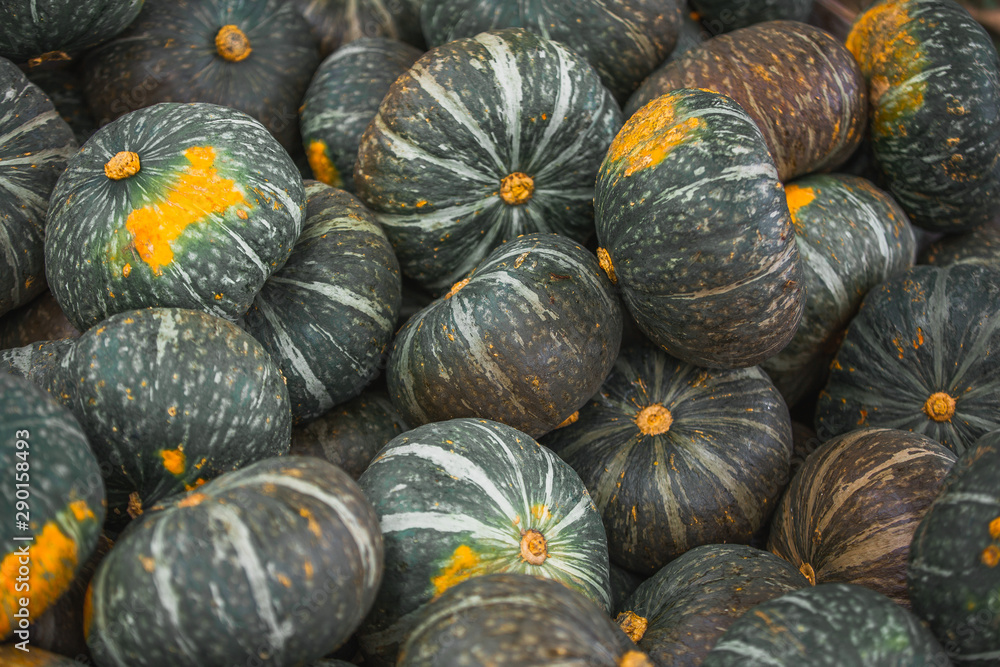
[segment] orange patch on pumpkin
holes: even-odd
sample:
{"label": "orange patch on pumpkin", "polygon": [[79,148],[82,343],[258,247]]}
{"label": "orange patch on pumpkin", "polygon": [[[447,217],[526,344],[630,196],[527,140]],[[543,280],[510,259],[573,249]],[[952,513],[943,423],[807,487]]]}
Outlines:
{"label": "orange patch on pumpkin", "polygon": [[699,118],[677,119],[673,96],[665,95],[654,100],[634,114],[615,138],[607,152],[606,161],[611,164],[623,163],[625,168],[623,174],[627,177],[641,170],[655,167],[662,163],[673,150],[690,139],[691,135],[703,124]]}
{"label": "orange patch on pumpkin", "polygon": [[163,466],[167,471],[176,476],[183,474],[186,468],[186,457],[180,446],[176,449],[170,450],[161,450],[160,454],[163,461]]}
{"label": "orange patch on pumpkin", "polygon": [[343,181],[337,169],[333,164],[328,155],[328,148],[326,142],[319,140],[314,140],[309,143],[307,150],[307,159],[309,164],[316,179],[324,183],[333,187],[343,187]]}
{"label": "orange patch on pumpkin", "polygon": [[430,580],[434,588],[436,597],[455,585],[481,572],[481,559],[468,545],[460,545],[455,550],[445,566],[440,571],[439,575]]}
{"label": "orange patch on pumpkin", "polygon": [[816,194],[814,188],[803,187],[793,184],[789,184],[784,186],[787,204],[794,224],[796,217],[800,209],[809,205],[815,200]]}
{"label": "orange patch on pumpkin", "polygon": [[[54,521],[48,521],[33,542],[26,543],[29,547],[28,555],[16,550],[6,555],[0,565],[0,636],[9,636],[17,623],[13,616],[21,607],[19,598],[27,598],[30,618],[36,619],[67,590],[75,575],[78,562],[78,551],[76,542],[64,533]],[[29,570],[25,578],[19,570],[23,566]],[[25,591],[17,589],[27,584]]]}

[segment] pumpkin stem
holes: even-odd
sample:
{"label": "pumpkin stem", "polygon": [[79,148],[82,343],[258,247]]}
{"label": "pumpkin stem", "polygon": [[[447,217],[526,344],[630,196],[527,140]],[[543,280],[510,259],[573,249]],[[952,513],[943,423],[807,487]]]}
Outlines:
{"label": "pumpkin stem", "polygon": [[608,251],[602,247],[598,247],[596,252],[600,267],[604,270],[613,284],[617,284],[617,278],[615,270]]}
{"label": "pumpkin stem", "polygon": [[617,662],[618,667],[653,667],[654,663],[653,664],[647,655],[639,651],[630,650],[623,655]]}
{"label": "pumpkin stem", "polygon": [[522,538],[520,544],[520,551],[522,559],[533,565],[540,565],[546,560],[547,556],[546,541],[542,533],[534,529],[529,529],[522,532]]}
{"label": "pumpkin stem", "polygon": [[626,611],[618,614],[615,621],[634,643],[638,643],[643,637],[648,625],[648,619],[638,615],[631,611]]}
{"label": "pumpkin stem", "polygon": [[635,418],[635,423],[643,434],[649,436],[659,435],[667,432],[671,427],[673,420],[672,416],[668,409],[660,404],[654,404],[648,406],[641,410]]}
{"label": "pumpkin stem", "polygon": [[134,519],[143,514],[142,502],[139,494],[137,491],[133,491],[129,496],[127,511],[130,517]]}
{"label": "pumpkin stem", "polygon": [[802,573],[812,586],[816,586],[816,577],[815,572],[811,564],[807,563],[802,563],[799,568],[800,573]]}
{"label": "pumpkin stem", "polygon": [[532,196],[534,189],[534,183],[531,177],[521,172],[514,172],[503,178],[501,184],[500,195],[504,202],[510,205],[519,205],[528,201]]}
{"label": "pumpkin stem", "polygon": [[129,151],[120,151],[113,156],[104,166],[104,170],[107,177],[112,180],[121,180],[132,176],[140,171],[140,161],[137,153]]}
{"label": "pumpkin stem", "polygon": [[939,422],[948,421],[955,414],[956,400],[949,395],[943,392],[936,392],[928,398],[923,407],[923,411],[933,420]]}
{"label": "pumpkin stem", "polygon": [[468,284],[470,278],[464,278],[453,285],[449,291],[445,294],[444,298],[447,299],[451,298],[456,293]]}
{"label": "pumpkin stem", "polygon": [[218,55],[230,62],[240,62],[249,56],[252,51],[249,40],[239,27],[231,24],[221,27],[215,38],[215,44]]}

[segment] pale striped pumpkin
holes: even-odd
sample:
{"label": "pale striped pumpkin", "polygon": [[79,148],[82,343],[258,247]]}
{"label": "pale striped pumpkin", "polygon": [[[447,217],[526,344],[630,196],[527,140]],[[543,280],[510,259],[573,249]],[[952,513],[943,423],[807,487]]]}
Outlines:
{"label": "pale striped pumpkin", "polygon": [[559,232],[582,242],[593,232],[594,177],[602,157],[621,124],[621,111],[592,68],[582,59],[559,44],[515,27],[458,40],[429,51],[391,86],[370,126],[362,137],[354,175],[358,195],[376,214],[398,254],[403,274],[432,291],[441,292],[468,273],[498,244],[527,232]]}
{"label": "pale striped pumpkin", "polygon": [[551,452],[517,429],[487,420],[457,419],[420,426],[392,439],[358,480],[378,515],[386,549],[386,575],[377,600],[358,636],[367,659],[376,665],[393,664],[398,647],[420,606],[469,577],[501,572],[531,574],[557,580],[582,593],[608,614],[611,610],[606,538],[596,506],[575,472]]}
{"label": "pale striped pumpkin", "polygon": [[88,644],[99,665],[113,667],[233,665],[250,659],[271,665],[303,664],[323,657],[346,640],[370,608],[381,579],[383,552],[376,515],[355,482],[336,466],[312,457],[271,458],[221,477],[156,509],[121,538],[97,569],[88,592],[86,628]]}

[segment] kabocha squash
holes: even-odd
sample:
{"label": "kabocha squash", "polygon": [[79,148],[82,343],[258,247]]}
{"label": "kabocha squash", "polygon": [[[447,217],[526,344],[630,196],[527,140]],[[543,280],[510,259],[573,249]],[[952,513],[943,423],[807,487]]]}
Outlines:
{"label": "kabocha squash", "polygon": [[787,475],[792,446],[789,414],[780,395],[765,374],[757,368],[713,371],[684,363],[651,346],[630,346],[622,350],[610,375],[573,423],[551,432],[541,440],[579,473],[601,513],[607,533],[610,556],[615,563],[638,573],[650,575],[681,554],[698,545],[727,542],[746,542],[765,524],[777,502]]}
{"label": "kabocha squash", "polygon": [[597,391],[618,355],[622,329],[622,312],[610,281],[602,273],[594,255],[565,236],[532,233],[501,245],[467,278],[412,317],[396,335],[388,361],[387,386],[394,403],[411,426],[458,417],[483,417],[508,424],[538,438],[567,419]]}
{"label": "kabocha squash", "polygon": [[40,3],[35,0],[9,0],[0,4],[0,56],[20,63],[35,59],[67,59],[109,39],[126,28],[143,7],[143,0],[105,0],[101,2],[80,2],[76,0],[46,0]]}
{"label": "kabocha squash", "polygon": [[728,32],[759,23],[776,20],[788,20],[804,22],[809,18],[814,0],[745,0],[741,2],[732,2],[732,0],[688,0],[691,7],[699,13],[701,19],[712,29],[719,27],[714,33]]}
{"label": "kabocha squash", "polygon": [[[52,379],[53,372],[58,368],[62,359],[73,346],[73,342],[70,338],[51,341],[45,341],[16,348],[12,348],[0,351],[0,369],[8,374],[29,380],[38,387],[49,388],[57,387],[62,385]],[[61,395],[61,391],[57,389],[51,393]]]}
{"label": "kabocha squash", "polygon": [[477,578],[454,587],[424,608],[401,650],[398,665],[402,667],[457,667],[461,665],[506,665],[513,667],[543,667],[556,664],[601,667],[653,667],[653,663],[620,631],[601,609],[579,593],[556,582],[522,574],[496,574]]}
{"label": "kabocha squash", "polygon": [[674,560],[640,585],[619,609],[616,621],[656,665],[697,666],[727,628],[737,619],[757,604],[811,584],[788,562],[768,552],[742,545],[719,544],[696,547]]}
{"label": "kabocha squash", "polygon": [[260,124],[239,111],[215,105],[165,103],[129,114],[98,131],[70,161],[52,193],[45,238],[45,268],[51,291],[72,323],[81,331],[115,313],[148,306],[169,306],[202,310],[232,320],[244,314],[267,278],[285,262],[302,229],[305,201],[302,179],[287,153]]}
{"label": "kabocha squash", "polygon": [[610,604],[606,539],[597,509],[576,473],[548,450],[512,427],[486,420],[456,419],[417,427],[390,441],[358,481],[377,512],[385,544],[385,576],[373,609],[358,634],[368,664],[394,664],[398,646],[408,632],[419,607],[464,580],[496,572],[531,574],[559,581],[580,592],[607,615]]}
{"label": "kabocha squash", "polygon": [[675,0],[549,0],[543,3],[509,2],[502,0],[423,0],[421,6],[421,24],[429,46],[437,46],[457,39],[471,37],[483,31],[513,27],[521,27],[563,44],[580,55],[595,68],[604,85],[622,102],[674,49],[681,20],[680,4]]}
{"label": "kabocha squash", "polygon": [[818,28],[795,21],[769,21],[717,36],[656,71],[630,98],[625,108],[626,115],[630,115],[660,95],[681,88],[702,88],[732,97],[759,126],[782,181],[816,171],[833,169],[847,160],[859,145],[866,126],[867,96],[861,71],[850,52],[832,36]]}
{"label": "kabocha squash", "polygon": [[80,333],[69,321],[50,292],[46,291],[25,305],[11,311],[0,319],[0,349],[19,347],[45,341],[79,337]]}
{"label": "kabocha squash", "polygon": [[76,340],[51,374],[50,390],[63,391],[60,397],[79,420],[98,459],[105,466],[110,525],[117,528],[163,497],[200,485],[218,475],[265,458],[286,454],[290,446],[291,420],[287,389],[277,366],[259,343],[232,323],[195,310],[150,308],[114,315]]}
{"label": "kabocha squash", "polygon": [[938,231],[957,231],[988,222],[995,216],[1000,196],[1000,62],[989,36],[964,8],[952,0],[882,0],[857,18],[845,43],[860,65],[870,92],[870,134],[874,155],[890,191],[917,226]]}
{"label": "kabocha squash", "polygon": [[781,350],[792,338],[804,307],[801,266],[784,194],[760,130],[734,100],[714,92],[684,89],[663,95],[634,114],[614,139],[598,174],[595,204],[597,237],[602,266],[619,288],[624,301],[642,332],[672,355],[697,365],[729,367],[752,366]]}
{"label": "kabocha squash", "polygon": [[89,52],[83,64],[86,97],[100,124],[106,124],[126,113],[162,102],[205,102],[239,109],[262,123],[290,153],[300,146],[297,109],[319,60],[318,46],[308,24],[291,3],[280,0],[173,0],[169,2],[147,2],[136,20],[118,37]]}
{"label": "kabocha squash", "polygon": [[341,48],[324,60],[314,75],[306,92],[300,112],[303,143],[314,178],[332,186],[354,191],[353,171],[362,135],[378,111],[379,106],[392,83],[409,69],[422,54],[420,50],[407,44],[387,38],[362,37]]}
{"label": "kabocha squash", "polygon": [[772,521],[768,549],[792,563],[813,583],[841,582],[865,585],[904,606],[910,606],[906,589],[906,563],[913,534],[955,462],[955,454],[924,435],[889,429],[861,429],[841,436],[824,444],[805,461],[791,482]]}
{"label": "kabocha squash", "polygon": [[378,374],[394,330],[402,296],[398,264],[388,240],[372,216],[354,196],[313,180],[306,182],[306,221],[287,262],[267,280],[243,320],[243,325],[277,361],[287,384],[294,421],[304,422],[317,417],[336,405],[355,397]]}
{"label": "kabocha squash", "polygon": [[847,325],[856,312],[865,294],[893,274],[912,267],[916,251],[916,240],[907,217],[890,196],[863,178],[845,175],[809,175],[786,185],[785,191],[802,265],[806,299],[804,313],[793,338],[781,352],[761,363],[790,406],[822,387],[825,382],[827,369]]}
{"label": "kabocha squash", "polygon": [[702,667],[846,667],[851,666],[880,667],[949,665],[948,657],[934,637],[913,614],[881,595],[864,587],[850,584],[823,584],[794,591],[758,605],[732,624],[705,658]]}
{"label": "kabocha squash", "polygon": [[250,660],[256,664],[297,665],[321,658],[346,640],[370,608],[381,578],[383,550],[376,515],[355,482],[332,464],[310,457],[271,458],[222,476],[192,493],[174,499],[130,529],[100,564],[88,593],[88,616],[85,626],[91,651],[100,665],[128,667],[232,665]]}
{"label": "kabocha squash", "polygon": [[0,315],[27,303],[45,289],[44,260],[44,235],[46,210],[51,191],[77,146],[72,130],[58,115],[48,97],[8,60],[0,57]]}
{"label": "kabocha squash", "polygon": [[0,452],[7,479],[0,494],[0,508],[8,518],[0,561],[3,585],[0,591],[0,640],[12,639],[26,648],[30,646],[29,622],[37,618],[69,588],[75,576],[96,546],[106,509],[101,470],[76,419],[53,399],[24,379],[0,373],[0,426],[5,434]]}
{"label": "kabocha squash", "polygon": [[969,231],[946,236],[930,244],[921,254],[918,262],[938,266],[944,266],[960,262],[974,262],[1000,267],[1000,219],[977,227]]}
{"label": "kabocha squash", "polygon": [[23,651],[10,644],[0,646],[0,662],[7,667],[85,667],[85,664],[64,656],[32,646],[28,652]]}
{"label": "kabocha squash", "polygon": [[908,590],[914,613],[926,622],[957,665],[995,665],[1000,647],[1000,504],[997,481],[1000,472],[1000,431],[995,431],[982,437],[963,453],[944,482],[938,495],[918,526],[911,545],[907,575]]}
{"label": "kabocha squash", "polygon": [[294,5],[310,25],[319,41],[321,56],[326,57],[356,41],[373,38],[383,38],[397,40],[419,47],[424,43],[419,21],[419,0],[293,0],[290,4]]}
{"label": "kabocha squash", "polygon": [[971,264],[957,264],[943,268],[919,265],[889,278],[865,297],[831,365],[830,377],[817,402],[815,426],[822,441],[864,426],[909,430],[927,435],[959,454],[979,437],[1000,427],[1000,393],[997,389],[1000,365],[996,351],[1000,345],[1000,268]]}
{"label": "kabocha squash", "polygon": [[462,278],[501,242],[529,232],[557,232],[582,242],[593,233],[593,182],[600,160],[621,124],[621,111],[587,62],[558,44],[521,29],[507,29],[458,40],[429,51],[393,83],[361,140],[354,178],[359,197],[377,216],[397,252],[403,274],[437,294]]}

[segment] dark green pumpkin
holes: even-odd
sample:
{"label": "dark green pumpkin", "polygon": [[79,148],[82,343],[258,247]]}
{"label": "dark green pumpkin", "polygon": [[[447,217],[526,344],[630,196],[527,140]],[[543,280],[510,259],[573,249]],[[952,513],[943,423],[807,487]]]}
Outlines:
{"label": "dark green pumpkin", "polygon": [[50,291],[46,290],[27,304],[11,311],[0,318],[0,349],[19,347],[45,341],[79,337],[80,333],[68,320]]}
{"label": "dark green pumpkin", "polygon": [[387,369],[388,393],[408,424],[415,425],[458,417],[480,417],[506,423],[536,438],[553,429],[575,412],[597,391],[618,355],[622,328],[622,311],[611,284],[591,253],[565,236],[551,234],[530,234],[502,244],[464,281],[410,318],[394,339]]}
{"label": "dark green pumpkin", "polygon": [[665,665],[697,667],[718,639],[733,622],[757,604],[811,584],[790,563],[768,552],[742,545],[716,544],[696,547],[669,563],[640,585],[618,610],[617,623],[657,665]]}
{"label": "dark green pumpkin", "polygon": [[353,171],[362,135],[373,118],[392,83],[409,69],[422,53],[418,48],[388,38],[362,37],[344,46],[323,61],[314,75],[306,92],[300,112],[303,143],[314,178],[332,186],[354,191]]}
{"label": "dark green pumpkin", "polygon": [[8,519],[0,556],[3,588],[0,592],[0,640],[10,639],[32,649],[29,623],[39,618],[71,585],[75,576],[96,547],[106,509],[102,473],[80,425],[71,413],[27,380],[0,373],[0,427],[5,435],[0,450],[7,479],[0,493],[0,509]]}
{"label": "dark green pumpkin", "polygon": [[[101,666],[136,667],[231,665],[248,661],[261,665],[298,665],[319,659],[345,642],[370,608],[381,578],[383,550],[376,516],[355,482],[332,464],[310,457],[271,458],[220,477],[192,493],[174,499],[130,528],[98,568],[88,594],[89,615],[85,626],[91,651]],[[129,618],[128,628],[122,631],[123,618]]]}
{"label": "dark green pumpkin", "polygon": [[259,123],[237,110],[209,104],[161,104],[129,114],[102,129],[73,157],[53,190],[45,237],[45,268],[51,291],[74,326],[82,331],[112,314],[146,306],[163,306],[198,309],[232,320],[244,314],[267,278],[285,263],[303,226],[305,199],[302,179],[286,152]]}
{"label": "dark green pumpkin", "polygon": [[393,438],[359,479],[360,485],[375,508],[385,543],[385,576],[372,612],[358,634],[366,659],[376,665],[393,664],[399,644],[406,636],[420,607],[462,581],[493,573],[532,574],[561,582],[579,592],[606,615],[610,612],[607,546],[598,511],[577,474],[550,451],[516,429],[488,420],[456,419],[420,426]]}
{"label": "dark green pumpkin", "polygon": [[926,622],[957,665],[995,665],[1000,657],[1000,497],[997,480],[1000,475],[1000,431],[995,431],[980,438],[963,453],[944,482],[940,491],[914,533],[907,572],[908,590],[914,613]]}
{"label": "dark green pumpkin", "polygon": [[552,665],[584,665],[596,667],[653,667],[653,663],[621,632],[602,610],[577,592],[556,582],[522,574],[494,574],[473,579],[451,589],[422,609],[400,653],[398,667],[444,667],[475,666],[544,667]]}
{"label": "dark green pumpkin", "polygon": [[0,645],[0,660],[5,667],[85,667],[87,663],[83,663],[61,655],[32,646],[28,652],[16,648],[13,644]]}
{"label": "dark green pumpkin", "polygon": [[319,41],[321,56],[326,57],[355,41],[371,38],[384,38],[402,41],[420,48],[424,42],[419,22],[419,0],[293,0],[290,4],[294,5],[308,22]]}
{"label": "dark green pumpkin", "polygon": [[792,447],[789,413],[778,391],[760,369],[710,370],[684,363],[651,346],[623,348],[609,377],[573,423],[551,432],[541,441],[572,466],[582,478],[601,513],[608,536],[609,553],[616,564],[649,576],[694,546],[726,542],[747,543],[766,522],[777,503],[788,468]]}
{"label": "dark green pumpkin", "polygon": [[833,174],[806,176],[786,185],[785,190],[802,264],[806,298],[805,311],[793,338],[782,351],[760,364],[774,381],[789,405],[794,405],[805,396],[818,390],[825,382],[827,370],[847,325],[856,312],[865,294],[893,274],[912,267],[916,251],[916,241],[908,218],[890,196],[862,177]]}
{"label": "dark green pumpkin", "polygon": [[775,20],[787,20],[805,22],[809,17],[814,0],[742,0],[738,2],[731,0],[688,0],[691,7],[700,14],[700,18],[710,29],[721,28],[714,33],[728,32],[755,24]]}
{"label": "dark green pumpkin", "polygon": [[485,33],[451,42],[427,53],[393,83],[361,140],[354,176],[358,195],[377,215],[398,256],[403,274],[438,295],[463,277],[500,243],[530,232],[558,232],[583,243],[593,232],[594,177],[604,153],[621,124],[621,110],[587,62],[557,43],[517,28]]}
{"label": "dark green pumpkin", "polygon": [[103,0],[99,2],[82,2],[75,0],[8,0],[0,4],[0,56],[21,63],[37,57],[41,59],[46,57],[65,58],[76,55],[109,39],[126,28],[141,10],[144,0]]}
{"label": "dark green pumpkin", "polygon": [[595,68],[604,84],[620,101],[624,101],[640,82],[668,56],[675,46],[681,17],[679,3],[675,0],[550,0],[540,3],[497,0],[422,0],[421,23],[429,46],[437,46],[458,39],[471,37],[483,31],[514,27],[524,28],[565,45],[580,55]]}
{"label": "dark green pumpkin", "polygon": [[29,380],[38,387],[45,388],[60,399],[68,398],[68,394],[63,384],[55,380],[53,373],[74,344],[72,338],[34,343],[20,347],[0,351],[0,371]]}
{"label": "dark green pumpkin", "polygon": [[909,606],[906,588],[906,565],[913,533],[940,489],[956,458],[951,451],[923,435],[891,429],[860,429],[826,442],[805,461],[790,483],[772,520],[767,548],[790,562],[814,583],[840,582],[864,585],[905,606]]}
{"label": "dark green pumpkin", "polygon": [[958,231],[979,225],[994,219],[1000,196],[1000,62],[989,36],[960,4],[951,0],[882,0],[857,18],[845,43],[860,65],[870,91],[870,134],[874,155],[887,182],[887,187],[916,225],[935,231]]}
{"label": "dark green pumpkin", "polygon": [[921,254],[918,262],[939,266],[944,266],[960,262],[973,262],[1000,267],[1000,220],[995,220],[962,233],[948,235],[928,245]]}
{"label": "dark green pumpkin", "polygon": [[401,300],[401,286],[397,260],[389,243],[373,216],[353,195],[310,180],[306,184],[306,220],[287,262],[267,280],[244,318],[243,326],[273,355],[287,383],[294,421],[299,423],[314,419],[334,406],[357,396],[380,371],[395,327]]}
{"label": "dark green pumpkin", "polygon": [[752,366],[781,350],[792,338],[804,307],[802,271],[788,209],[775,167],[759,129],[734,100],[712,92],[684,89],[663,95],[633,115],[615,138],[598,173],[595,204],[597,236],[606,271],[615,278],[625,303],[642,332],[672,355],[697,365],[729,367]]}
{"label": "dark green pumpkin", "polygon": [[829,380],[820,394],[816,410],[816,431],[823,441],[863,426],[910,430],[927,435],[958,454],[982,435],[1000,427],[1000,362],[996,351],[1000,346],[1000,268],[971,264],[957,264],[943,268],[920,265],[895,275],[867,294],[832,363]]}
{"label": "dark green pumpkin", "polygon": [[794,591],[757,605],[730,626],[703,661],[703,667],[851,667],[862,665],[869,667],[932,667],[951,664],[940,645],[914,615],[885,597],[864,587],[850,584],[823,584]]}
{"label": "dark green pumpkin", "polygon": [[[72,131],[60,117],[43,91],[27,79],[18,67],[4,58],[0,58],[0,315],[27,303],[45,289],[44,260],[44,236],[46,212],[51,191],[70,158],[78,147]],[[1,23],[4,8],[0,8],[0,30],[7,27]]]}

